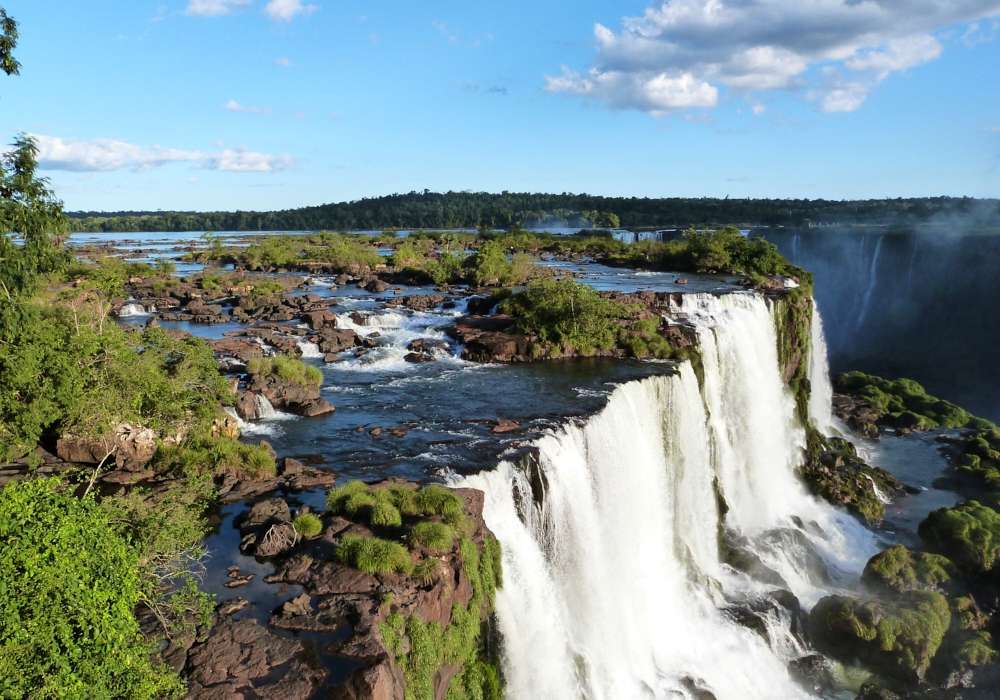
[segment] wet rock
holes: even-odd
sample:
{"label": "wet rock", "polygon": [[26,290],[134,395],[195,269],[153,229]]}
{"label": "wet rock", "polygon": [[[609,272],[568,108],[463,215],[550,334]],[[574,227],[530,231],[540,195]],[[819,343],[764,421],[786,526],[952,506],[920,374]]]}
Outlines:
{"label": "wet rock", "polygon": [[327,327],[321,330],[316,337],[315,341],[320,351],[329,354],[335,354],[362,344],[362,340],[356,331],[349,329],[335,329]]}
{"label": "wet rock", "polygon": [[254,574],[243,576],[237,573],[230,573],[230,578],[233,579],[223,585],[227,588],[236,588],[241,587],[247,584],[257,576]]}
{"label": "wet rock", "polygon": [[244,609],[250,604],[249,601],[239,597],[235,597],[221,602],[217,604],[216,609],[219,615],[230,616]]}
{"label": "wet rock", "polygon": [[286,477],[301,474],[305,468],[303,464],[294,458],[286,457],[279,464],[281,475]]}
{"label": "wet rock", "polygon": [[423,363],[436,361],[434,357],[435,356],[423,353],[411,352],[405,355],[403,359],[409,363]]}
{"label": "wet rock", "polygon": [[317,398],[300,404],[295,412],[299,415],[305,417],[314,417],[329,414],[335,412],[335,407],[324,399]]}
{"label": "wet rock", "polygon": [[336,326],[336,315],[328,311],[313,311],[302,314],[301,321],[307,324],[312,330],[319,330],[328,326]]}
{"label": "wet rock", "polygon": [[258,416],[258,412],[257,395],[252,392],[243,392],[238,394],[234,408],[242,420],[247,421],[255,420]]}
{"label": "wet rock", "polygon": [[837,683],[832,673],[832,666],[826,658],[819,654],[812,654],[790,661],[787,666],[788,671],[793,680],[812,693],[818,695],[828,690],[836,688]]}
{"label": "wet rock", "polygon": [[520,422],[504,419],[498,419],[495,425],[491,428],[491,432],[495,434],[503,434],[515,431],[520,428]]}
{"label": "wet rock", "polygon": [[291,522],[291,513],[287,502],[281,498],[271,498],[254,504],[250,510],[239,522],[240,530],[259,528],[278,523],[286,523]]}
{"label": "wet rock", "polygon": [[882,415],[880,411],[867,399],[835,393],[833,397],[833,410],[835,415],[848,423],[867,437],[876,439],[881,435],[877,424]]}
{"label": "wet rock", "polygon": [[860,693],[856,696],[855,700],[903,700],[899,695],[890,691],[872,684],[864,683],[860,689]]}
{"label": "wet rock", "polygon": [[218,355],[226,355],[231,356],[239,360],[245,364],[252,359],[264,357],[263,350],[259,344],[253,340],[229,337],[224,337],[220,339],[210,340],[204,341],[211,346]]}
{"label": "wet rock", "polygon": [[446,351],[450,349],[450,345],[446,340],[431,338],[419,338],[409,343],[407,349],[413,352],[423,352],[428,353],[436,351]]}

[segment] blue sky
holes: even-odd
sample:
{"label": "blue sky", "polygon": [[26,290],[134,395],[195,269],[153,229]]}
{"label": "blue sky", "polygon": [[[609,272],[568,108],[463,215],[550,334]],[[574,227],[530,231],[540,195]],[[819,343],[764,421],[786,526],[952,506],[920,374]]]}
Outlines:
{"label": "blue sky", "polygon": [[38,135],[45,171],[70,210],[177,209],[185,210],[280,209],[414,190],[587,192],[600,195],[852,198],[941,195],[1000,196],[1000,0],[671,0],[666,3],[626,2],[384,2],[332,0],[102,0],[0,0],[0,5],[20,23],[20,77],[0,77],[0,134],[6,143],[21,129]]}

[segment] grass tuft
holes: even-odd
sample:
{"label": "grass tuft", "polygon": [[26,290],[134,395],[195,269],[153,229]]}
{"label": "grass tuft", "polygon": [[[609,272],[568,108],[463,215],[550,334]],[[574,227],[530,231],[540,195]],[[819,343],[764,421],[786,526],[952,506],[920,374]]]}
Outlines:
{"label": "grass tuft", "polygon": [[422,521],[414,526],[410,533],[409,538],[412,543],[417,543],[437,552],[443,552],[449,550],[454,542],[455,536],[454,530],[450,526],[443,523],[432,521]]}
{"label": "grass tuft", "polygon": [[304,513],[295,517],[292,523],[293,529],[302,537],[313,537],[321,533],[323,528],[322,522],[319,517],[311,513]]}
{"label": "grass tuft", "polygon": [[375,537],[360,537],[353,535],[345,535],[341,540],[336,552],[337,561],[366,573],[375,575],[391,573],[409,574],[414,569],[408,550],[400,544]]}

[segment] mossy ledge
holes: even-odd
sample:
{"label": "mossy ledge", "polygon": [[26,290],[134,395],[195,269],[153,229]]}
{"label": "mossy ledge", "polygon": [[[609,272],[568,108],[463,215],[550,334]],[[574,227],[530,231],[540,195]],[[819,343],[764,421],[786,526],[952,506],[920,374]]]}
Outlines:
{"label": "mossy ledge", "polygon": [[501,546],[482,520],[483,493],[472,489],[450,489],[440,485],[423,486],[395,478],[372,484],[352,481],[328,492],[327,511],[319,514],[323,527],[321,534],[299,547],[268,580],[303,586],[306,599],[276,614],[270,624],[287,629],[332,629],[346,621],[353,627],[353,637],[337,645],[334,653],[353,659],[360,666],[331,691],[330,699],[351,700],[374,697],[398,700],[468,699],[502,700],[504,691],[492,619],[496,590],[502,586]]}

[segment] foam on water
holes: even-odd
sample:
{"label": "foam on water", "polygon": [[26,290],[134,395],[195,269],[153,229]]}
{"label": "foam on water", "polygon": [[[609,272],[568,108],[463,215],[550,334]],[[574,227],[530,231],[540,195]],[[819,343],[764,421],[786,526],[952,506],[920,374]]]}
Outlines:
{"label": "foam on water", "polygon": [[[486,492],[484,519],[503,544],[505,586],[496,599],[509,699],[614,700],[621,698],[694,698],[693,687],[709,690],[720,700],[803,698],[809,695],[790,679],[785,665],[803,651],[789,631],[789,620],[777,615],[767,620],[770,645],[759,635],[733,622],[722,610],[728,603],[762,595],[769,587],[724,565],[719,549],[719,524],[783,579],[806,607],[848,578],[876,551],[872,536],[851,517],[808,495],[793,472],[802,457],[804,430],[795,420],[794,401],[781,382],[773,311],[762,297],[752,294],[686,295],[681,307],[695,324],[702,351],[704,380],[701,384],[688,362],[676,374],[630,382],[615,389],[603,411],[584,422],[557,429],[538,441],[537,466],[502,463],[496,470],[460,480]],[[834,585],[817,570],[817,562],[825,563]],[[720,496],[729,510],[723,517],[719,510]]]}

